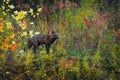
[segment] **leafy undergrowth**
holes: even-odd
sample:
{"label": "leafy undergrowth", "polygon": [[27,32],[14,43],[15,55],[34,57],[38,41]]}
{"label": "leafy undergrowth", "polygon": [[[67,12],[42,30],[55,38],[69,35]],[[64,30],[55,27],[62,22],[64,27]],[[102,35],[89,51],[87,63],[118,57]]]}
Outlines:
{"label": "leafy undergrowth", "polygon": [[[111,12],[104,10],[104,0],[100,3],[96,0],[82,0],[80,5],[76,3],[68,1],[67,3],[60,1],[54,2],[54,4],[45,5],[41,5],[42,3],[37,6],[33,8],[35,6],[30,6],[29,2],[26,7],[21,9],[19,3],[17,7],[13,0],[5,0],[1,5],[0,12],[0,80],[119,80],[120,78],[120,37],[119,20],[120,19],[117,10],[116,13],[112,6],[110,6]],[[59,38],[56,42],[51,45],[49,54],[46,54],[45,45],[39,47],[36,54],[32,53],[32,49],[26,49],[28,39],[37,34],[47,34],[50,30],[54,30],[58,34]],[[103,9],[103,11],[99,11],[99,8]],[[115,15],[119,18],[114,18]]]}
{"label": "leafy undergrowth", "polygon": [[79,58],[74,57],[76,56],[66,57],[68,55],[51,53],[50,54],[42,53],[36,53],[35,55],[30,51],[29,51],[25,53],[21,53],[9,54],[5,57],[4,58],[6,59],[1,58],[0,76],[1,79],[5,79],[16,80],[20,79],[25,80],[29,80],[27,79],[34,80],[40,79],[43,80],[80,80],[80,79],[87,80],[85,79],[89,80],[94,79],[92,80],[107,79],[111,79],[115,80],[120,78],[119,73],[120,75],[119,68],[119,60],[118,58],[119,54],[116,54],[114,51],[109,53],[103,54],[102,55],[100,51],[95,51],[97,52],[93,55],[92,56],[87,54]]}

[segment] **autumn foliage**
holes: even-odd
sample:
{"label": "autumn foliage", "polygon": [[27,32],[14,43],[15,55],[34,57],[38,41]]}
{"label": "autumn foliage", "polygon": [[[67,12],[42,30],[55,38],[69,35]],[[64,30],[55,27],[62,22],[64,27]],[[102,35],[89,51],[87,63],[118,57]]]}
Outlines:
{"label": "autumn foliage", "polygon": [[[0,3],[0,80],[120,80],[120,50],[119,48],[120,44],[120,32],[119,25],[120,23],[119,6],[118,7],[119,1],[117,0],[1,0]],[[53,43],[49,49],[49,54],[46,54],[46,50],[45,45],[38,46],[40,43],[37,46],[36,50],[36,54],[33,53],[33,49],[35,45],[32,45],[30,50],[27,46],[30,38],[32,42],[35,36],[36,35],[42,35],[36,39],[41,39],[41,41],[47,41],[48,39],[51,44],[53,36],[49,36],[49,31],[55,31],[60,38]],[[48,37],[42,38],[45,36],[40,34],[47,34]]]}

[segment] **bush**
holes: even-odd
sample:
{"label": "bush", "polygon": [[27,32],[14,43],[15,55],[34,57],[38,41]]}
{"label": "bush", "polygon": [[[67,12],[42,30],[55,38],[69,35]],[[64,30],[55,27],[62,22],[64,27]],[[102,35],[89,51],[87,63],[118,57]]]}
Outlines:
{"label": "bush", "polygon": [[[55,3],[50,2],[51,4],[46,7],[44,2],[40,4],[38,2],[39,8],[35,11],[32,7],[29,9],[20,9],[18,10],[17,6],[13,5],[15,2],[6,1],[2,4],[2,8],[0,10],[0,80],[8,79],[12,80],[16,79],[27,80],[35,80],[39,79],[44,80],[80,80],[78,79],[87,80],[99,80],[110,79],[117,80],[120,78],[119,73],[120,75],[120,68],[119,70],[120,64],[119,60],[120,54],[119,56],[120,51],[119,47],[120,37],[120,33],[119,29],[114,28],[113,25],[117,25],[114,22],[113,13],[105,11],[99,11],[102,4],[100,4],[95,0],[87,1],[89,0],[80,1],[80,4],[73,3],[73,1],[57,1],[51,0]],[[51,46],[50,50],[50,54],[46,54],[46,51],[44,45],[39,47],[36,54],[33,54],[32,49],[27,49],[27,40],[31,37],[36,34],[47,34],[49,30],[53,30],[59,34],[59,40]],[[111,10],[114,11],[113,6],[110,6]],[[53,5],[53,10],[47,9],[52,7]],[[26,0],[27,5],[28,4]]]}

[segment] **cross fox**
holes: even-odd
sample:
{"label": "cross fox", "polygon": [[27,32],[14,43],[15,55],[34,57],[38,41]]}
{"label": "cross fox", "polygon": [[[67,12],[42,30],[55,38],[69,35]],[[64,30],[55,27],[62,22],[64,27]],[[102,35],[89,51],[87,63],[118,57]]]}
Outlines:
{"label": "cross fox", "polygon": [[32,46],[33,48],[33,53],[37,53],[36,52],[37,47],[43,44],[46,46],[46,50],[47,54],[49,53],[50,49],[50,45],[54,43],[55,41],[55,40],[59,39],[58,35],[53,31],[45,35],[41,34],[39,34],[35,35],[28,40],[28,48],[29,50]]}

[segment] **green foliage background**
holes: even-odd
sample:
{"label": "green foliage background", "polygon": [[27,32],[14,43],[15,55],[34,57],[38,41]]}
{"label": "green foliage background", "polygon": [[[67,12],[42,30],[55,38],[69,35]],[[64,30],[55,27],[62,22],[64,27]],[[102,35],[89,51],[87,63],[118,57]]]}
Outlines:
{"label": "green foliage background", "polygon": [[[39,48],[36,55],[33,55],[32,50],[28,50],[22,53],[18,52],[24,48],[22,47],[27,45],[27,41],[30,36],[28,35],[24,37],[21,36],[15,32],[15,39],[16,39],[19,46],[16,52],[11,52],[10,50],[6,51],[4,51],[0,50],[0,55],[5,54],[6,56],[4,57],[0,56],[0,79],[21,80],[110,80],[119,80],[120,78],[120,43],[119,45],[120,39],[119,41],[120,36],[119,29],[120,21],[119,23],[120,17],[119,19],[120,8],[118,4],[120,4],[117,0],[72,0],[68,1],[67,6],[67,8],[56,11],[56,0],[34,0],[34,5],[29,7],[34,9],[33,10],[35,15],[36,15],[38,7],[37,5],[42,8],[43,6],[47,6],[48,10],[48,11],[52,11],[48,14],[47,14],[43,11],[39,13],[40,14],[34,17],[28,13],[28,15],[24,18],[29,22],[27,23],[34,22],[34,24],[27,27],[27,29],[22,31],[23,32],[25,31],[29,33],[29,31],[33,30],[33,32],[39,31],[42,34],[47,34],[48,31],[52,29],[56,31],[59,35],[59,40],[51,46],[50,51],[51,49],[50,54],[46,54],[44,46],[40,47]],[[85,18],[92,22],[92,19],[96,19],[100,16],[106,13],[110,15],[111,21],[110,23],[106,23],[107,19],[105,19],[105,22],[102,28],[96,28],[95,23],[92,24],[92,27],[88,27],[85,23],[84,18],[85,20]],[[7,11],[8,7],[8,4],[4,4],[1,0],[1,8],[3,5],[7,7],[6,8],[5,10],[0,9],[1,16],[0,17],[5,19],[6,20],[11,22],[14,23],[16,22],[12,17],[13,12],[17,10],[19,11],[23,10],[25,11],[29,11],[29,9],[17,8]],[[73,2],[77,2],[77,7],[70,8],[70,3]],[[14,4],[14,6],[18,5],[17,0],[10,0],[10,4]],[[29,4],[29,0],[22,0],[20,4]],[[2,12],[6,12],[8,16],[3,16]],[[65,0],[59,0],[60,3],[63,4]],[[53,11],[49,8],[53,6],[55,8]],[[0,35],[4,36],[1,32]],[[99,32],[99,35],[97,35],[97,32]],[[19,27],[17,27],[18,29],[19,31]]]}

